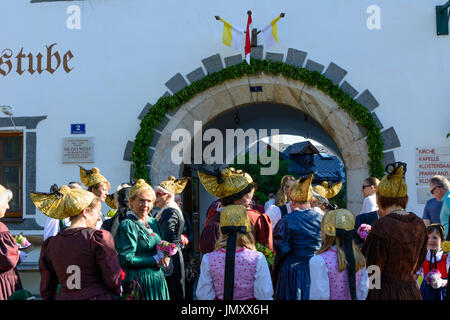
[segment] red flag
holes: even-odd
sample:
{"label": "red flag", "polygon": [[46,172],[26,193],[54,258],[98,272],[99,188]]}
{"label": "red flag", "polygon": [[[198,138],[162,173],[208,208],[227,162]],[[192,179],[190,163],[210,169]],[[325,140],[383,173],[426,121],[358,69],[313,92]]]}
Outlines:
{"label": "red flag", "polygon": [[251,16],[251,12],[249,12],[248,15],[248,19],[246,32],[245,51],[245,59],[250,66],[251,43],[250,38],[252,20]]}

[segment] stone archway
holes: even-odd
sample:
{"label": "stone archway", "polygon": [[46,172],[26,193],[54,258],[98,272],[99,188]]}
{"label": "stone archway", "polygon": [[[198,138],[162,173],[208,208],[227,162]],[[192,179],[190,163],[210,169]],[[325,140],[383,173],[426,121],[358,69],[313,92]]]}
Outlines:
{"label": "stone archway", "polygon": [[[150,146],[147,169],[152,181],[159,181],[171,174],[182,174],[182,165],[174,165],[170,158],[171,143],[170,139],[172,131],[178,128],[184,128],[190,131],[195,120],[207,123],[224,112],[243,105],[268,102],[286,105],[302,111],[321,124],[327,133],[331,136],[338,146],[344,161],[347,173],[347,204],[349,209],[358,212],[362,198],[360,187],[363,180],[369,175],[368,159],[368,150],[366,142],[364,129],[344,110],[332,99],[323,92],[300,81],[288,79],[282,76],[277,76],[262,73],[257,75],[247,75],[235,80],[229,80],[196,95],[176,110],[166,115],[164,120],[158,128],[154,130],[154,137]],[[347,72],[332,62],[323,74],[358,102],[371,111],[379,104],[367,89],[355,99],[358,93],[350,84],[343,80]],[[385,145],[385,150],[401,146],[393,127],[382,132],[382,138]],[[215,55],[201,61],[209,74],[221,70],[223,66],[219,55]],[[179,72],[165,84],[174,94],[189,84]],[[306,56],[301,51],[290,49],[285,62],[302,67]],[[198,68],[186,76],[191,83],[200,79],[205,76],[202,68]],[[309,59],[305,66],[308,70],[322,72],[325,67]],[[227,66],[239,63],[243,60],[238,56],[224,58]],[[131,160],[131,151],[134,143],[129,141],[125,151],[124,160]],[[277,61],[283,61],[283,55],[266,53],[266,59]],[[386,162],[394,160],[393,150],[384,153]],[[147,104],[138,118],[142,120],[143,116],[151,109],[151,105]],[[262,92],[252,92],[248,89],[253,86],[261,86]],[[375,113],[372,113],[378,127],[384,128]],[[131,169],[131,176],[135,176]],[[171,94],[167,91],[165,95]]]}
{"label": "stone archway", "polygon": [[[360,184],[369,175],[367,148],[364,138],[355,121],[331,99],[319,90],[308,86],[300,82],[288,80],[280,76],[263,75],[244,77],[237,80],[229,81],[208,90],[192,99],[174,114],[161,132],[161,136],[156,145],[152,159],[152,167],[150,173],[152,181],[160,181],[175,173],[182,174],[182,165],[174,165],[169,151],[174,144],[171,140],[171,134],[175,129],[180,128],[191,130],[194,120],[207,123],[222,113],[242,105],[260,102],[269,102],[287,105],[302,111],[320,123],[337,144],[342,155],[346,169],[348,185],[347,194],[348,208],[355,209],[355,204],[359,205],[361,200]],[[262,92],[250,92],[249,85],[262,86]]]}

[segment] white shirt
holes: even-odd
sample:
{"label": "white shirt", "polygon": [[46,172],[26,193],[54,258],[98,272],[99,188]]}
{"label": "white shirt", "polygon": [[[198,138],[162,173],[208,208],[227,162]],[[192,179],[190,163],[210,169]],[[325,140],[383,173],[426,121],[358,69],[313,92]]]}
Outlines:
{"label": "white shirt", "polygon": [[270,199],[265,203],[264,207],[264,211],[267,212],[267,211],[270,206],[275,204],[275,199]]}
{"label": "white shirt", "polygon": [[[330,286],[329,282],[328,269],[325,261],[320,255],[316,255],[311,258],[309,262],[311,283],[310,286],[310,293],[309,300],[330,300]],[[356,296],[357,300],[365,300],[368,294],[369,286],[369,281],[367,271],[365,267],[362,270],[362,274],[359,285],[356,286]],[[332,247],[336,250],[335,246]]]}
{"label": "white shirt", "polygon": [[[273,300],[273,287],[270,273],[268,265],[264,255],[260,252],[258,252],[254,285],[254,297],[258,300]],[[216,297],[214,289],[214,286],[209,266],[209,259],[208,254],[205,254],[202,259],[196,293],[198,300],[212,300]],[[235,275],[235,279],[239,279],[239,275]]]}
{"label": "white shirt", "polygon": [[[60,220],[47,217],[46,223],[45,223],[43,239],[44,241],[48,238],[52,236],[55,236],[60,230]],[[65,220],[64,218],[64,224],[67,226],[71,225],[70,224],[70,218],[66,218]]]}
{"label": "white shirt", "polygon": [[362,210],[361,210],[360,214],[372,212],[378,210],[378,207],[376,203],[376,194],[374,194],[370,196],[364,198]]}
{"label": "white shirt", "polygon": [[[270,218],[272,222],[272,229],[274,229],[277,223],[281,218],[282,217],[280,208],[279,207],[275,205],[272,205],[267,209],[266,213]],[[287,205],[286,206],[288,214],[292,212],[292,210],[289,202],[285,204]]]}

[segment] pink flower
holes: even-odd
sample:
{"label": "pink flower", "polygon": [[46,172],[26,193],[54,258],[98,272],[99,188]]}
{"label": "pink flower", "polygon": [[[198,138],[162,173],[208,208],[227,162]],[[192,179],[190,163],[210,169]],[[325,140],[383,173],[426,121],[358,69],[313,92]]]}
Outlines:
{"label": "pink flower", "polygon": [[442,275],[441,275],[440,271],[436,269],[433,269],[429,272],[428,272],[424,278],[424,280],[431,284],[432,281],[433,283],[433,278],[436,279],[441,278]]}
{"label": "pink flower", "polygon": [[358,234],[360,238],[365,239],[366,239],[371,229],[371,225],[365,224],[361,224],[357,231],[357,235]]}
{"label": "pink flower", "polygon": [[161,252],[167,257],[173,256],[177,251],[176,245],[168,242],[164,240],[160,242],[159,242],[156,247],[159,252]]}

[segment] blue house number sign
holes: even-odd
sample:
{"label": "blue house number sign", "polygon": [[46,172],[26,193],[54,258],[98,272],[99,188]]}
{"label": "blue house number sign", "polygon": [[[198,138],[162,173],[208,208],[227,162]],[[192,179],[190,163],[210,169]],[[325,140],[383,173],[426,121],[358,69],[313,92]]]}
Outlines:
{"label": "blue house number sign", "polygon": [[85,134],[86,132],[86,125],[84,124],[71,124],[71,134]]}

